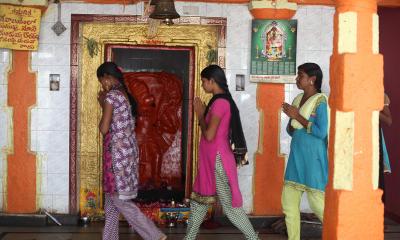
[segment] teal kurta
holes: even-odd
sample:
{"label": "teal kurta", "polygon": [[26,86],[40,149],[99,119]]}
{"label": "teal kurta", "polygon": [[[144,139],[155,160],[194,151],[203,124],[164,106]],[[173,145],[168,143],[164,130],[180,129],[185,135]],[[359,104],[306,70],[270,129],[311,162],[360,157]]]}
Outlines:
{"label": "teal kurta", "polygon": [[384,159],[382,159],[383,163],[383,167],[384,167],[383,171],[386,173],[391,173],[391,167],[389,159],[389,157],[387,149],[385,142],[383,131],[381,128],[380,135],[381,133],[381,139],[380,137],[381,142],[381,146],[382,156],[380,156]]}
{"label": "teal kurta", "polygon": [[328,128],[328,111],[326,99],[322,98],[317,103],[308,121],[311,122],[307,128],[296,129],[292,132],[288,131],[292,138],[290,149],[290,153],[286,169],[285,178],[285,183],[293,185],[293,186],[302,190],[316,190],[324,192],[328,178],[327,138]]}

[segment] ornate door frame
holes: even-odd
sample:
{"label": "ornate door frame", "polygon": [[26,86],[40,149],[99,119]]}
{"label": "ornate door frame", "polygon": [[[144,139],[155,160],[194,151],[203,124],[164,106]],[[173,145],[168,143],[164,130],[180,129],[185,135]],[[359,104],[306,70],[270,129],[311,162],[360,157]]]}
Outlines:
{"label": "ornate door frame", "polygon": [[[225,68],[226,28],[226,18],[182,17],[174,26],[160,26],[156,37],[150,39],[146,37],[147,27],[147,19],[140,16],[115,16],[93,15],[72,15],[71,24],[71,75],[70,98],[70,192],[69,211],[73,214],[79,211],[83,214],[102,215],[101,162],[101,150],[100,137],[97,127],[100,111],[97,101],[93,101],[96,97],[99,86],[95,73],[96,69],[102,62],[106,56],[105,45],[114,44],[147,45],[173,47],[189,47],[194,49],[193,87],[195,95],[207,100],[210,96],[206,95],[201,88],[200,71],[210,63],[216,63]],[[192,142],[192,163],[189,170],[192,179],[186,179],[192,181],[196,174],[197,154],[197,149],[199,138],[199,127],[194,124],[192,128],[192,138],[187,140]],[[190,189],[186,187],[187,195]],[[192,185],[188,182],[187,187]]]}

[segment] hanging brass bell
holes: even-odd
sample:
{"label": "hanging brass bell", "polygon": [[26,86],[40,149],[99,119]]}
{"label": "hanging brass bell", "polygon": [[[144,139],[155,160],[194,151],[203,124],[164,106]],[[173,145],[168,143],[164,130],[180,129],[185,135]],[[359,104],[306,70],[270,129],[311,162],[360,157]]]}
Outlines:
{"label": "hanging brass bell", "polygon": [[151,0],[150,3],[151,6],[156,6],[158,4],[159,0]]}
{"label": "hanging brass bell", "polygon": [[165,20],[163,21],[168,25],[174,24],[173,23],[172,19],[175,19],[180,17],[180,16],[176,11],[173,0],[152,0],[150,4],[155,4],[155,8],[153,12],[150,14],[149,18]]}

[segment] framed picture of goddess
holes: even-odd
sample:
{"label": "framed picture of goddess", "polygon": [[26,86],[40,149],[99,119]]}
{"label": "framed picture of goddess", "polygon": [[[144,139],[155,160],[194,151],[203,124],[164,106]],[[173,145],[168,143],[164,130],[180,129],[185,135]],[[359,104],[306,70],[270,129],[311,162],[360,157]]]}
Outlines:
{"label": "framed picture of goddess", "polygon": [[297,29],[297,20],[252,20],[252,27],[251,53],[250,74],[250,82],[283,83],[294,83],[296,75],[296,51]]}

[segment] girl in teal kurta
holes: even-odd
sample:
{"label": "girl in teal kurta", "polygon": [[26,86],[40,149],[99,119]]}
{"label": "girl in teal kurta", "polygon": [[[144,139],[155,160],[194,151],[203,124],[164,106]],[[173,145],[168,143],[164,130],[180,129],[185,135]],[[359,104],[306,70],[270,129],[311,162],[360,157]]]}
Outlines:
{"label": "girl in teal kurta", "polygon": [[392,118],[391,113],[389,108],[390,102],[390,100],[387,94],[384,94],[384,108],[380,111],[379,118],[380,131],[379,140],[380,145],[379,170],[379,188],[383,190],[382,198],[382,202],[385,203],[385,186],[384,181],[385,177],[384,176],[391,173],[391,169],[390,164],[389,157],[385,142],[382,126],[385,125],[388,127],[390,127],[392,123]]}
{"label": "girl in teal kurta", "polygon": [[287,128],[288,132],[292,137],[289,159],[287,164],[285,176],[285,182],[282,195],[282,204],[289,240],[300,240],[300,203],[302,194],[306,191],[311,208],[320,220],[323,221],[324,201],[324,193],[328,177],[327,143],[328,123],[328,112],[327,97],[321,93],[322,77],[322,72],[319,66],[314,63],[306,63],[298,67],[298,75],[296,79],[296,83],[298,88],[305,92],[295,98],[292,105],[285,103],[283,105],[283,112],[291,118]]}

